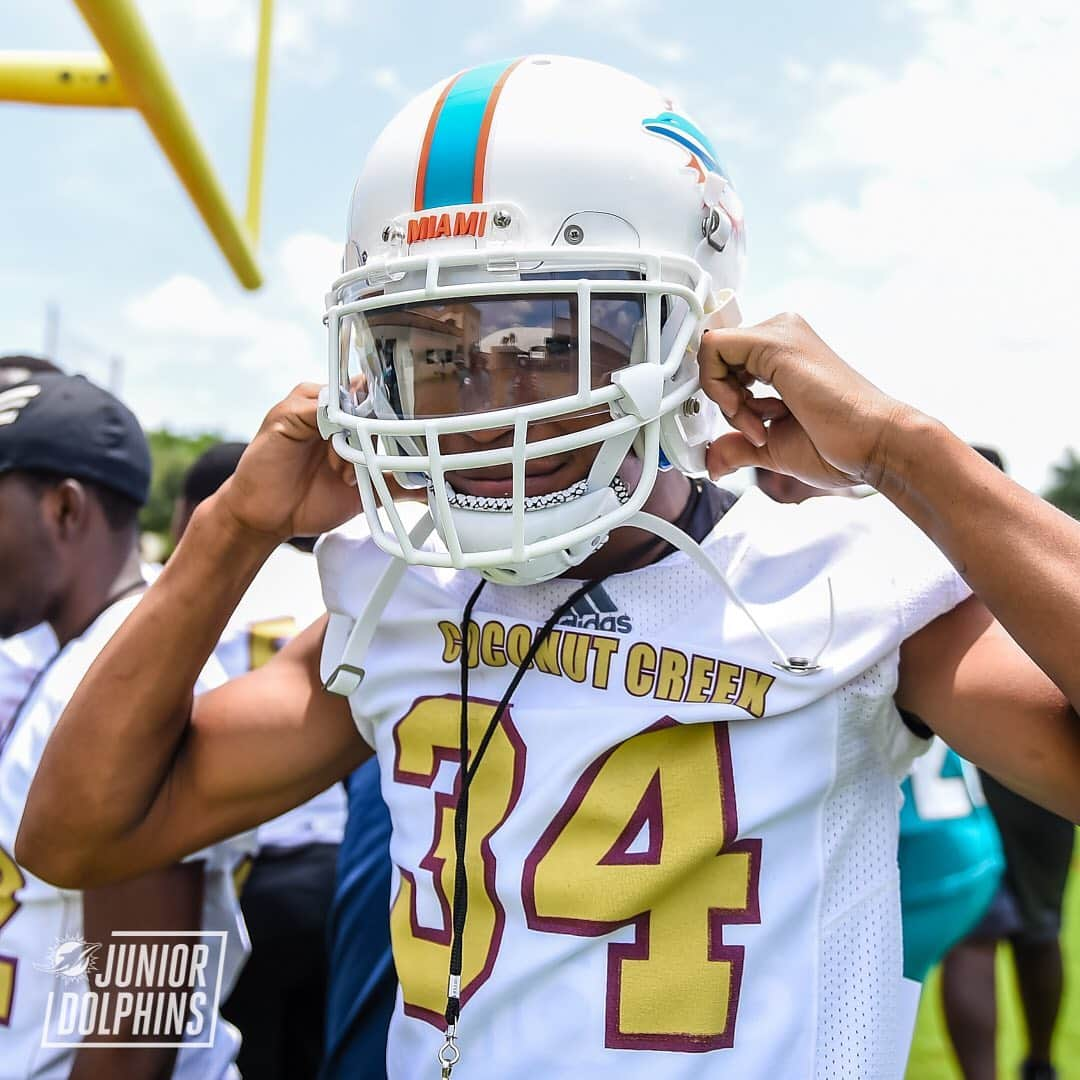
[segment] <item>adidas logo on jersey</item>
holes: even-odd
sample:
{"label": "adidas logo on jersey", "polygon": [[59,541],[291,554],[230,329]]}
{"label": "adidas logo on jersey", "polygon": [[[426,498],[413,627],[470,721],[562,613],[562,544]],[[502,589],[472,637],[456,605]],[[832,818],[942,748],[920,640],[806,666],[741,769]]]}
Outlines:
{"label": "adidas logo on jersey", "polygon": [[22,384],[0,392],[0,426],[10,425],[18,418],[23,408],[41,392],[41,387],[35,384]]}
{"label": "adidas logo on jersey", "polygon": [[566,615],[559,621],[559,625],[569,626],[577,628],[628,633],[632,630],[632,623],[629,614],[620,614],[617,606],[601,585],[597,585],[574,604]]}

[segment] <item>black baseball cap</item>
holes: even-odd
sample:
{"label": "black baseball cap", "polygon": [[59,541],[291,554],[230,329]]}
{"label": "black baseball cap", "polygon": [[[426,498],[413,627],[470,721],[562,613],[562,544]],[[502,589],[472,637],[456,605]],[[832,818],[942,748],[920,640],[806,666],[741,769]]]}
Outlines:
{"label": "black baseball cap", "polygon": [[15,386],[0,391],[0,473],[16,470],[36,470],[93,483],[120,493],[141,506],[147,502],[152,464],[147,440],[135,415],[113,395],[80,376],[43,373]]}
{"label": "black baseball cap", "polygon": [[60,373],[62,369],[44,357],[26,354],[8,354],[0,357],[0,389],[26,381],[34,376],[47,372]]}

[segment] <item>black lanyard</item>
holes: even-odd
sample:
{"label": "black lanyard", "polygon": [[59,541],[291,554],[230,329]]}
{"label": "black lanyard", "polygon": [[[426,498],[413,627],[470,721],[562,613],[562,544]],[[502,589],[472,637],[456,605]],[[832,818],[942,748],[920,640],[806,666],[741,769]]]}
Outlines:
{"label": "black lanyard", "polygon": [[523,677],[560,618],[581,598],[602,582],[602,578],[585,582],[556,608],[534,639],[526,655],[516,670],[489,722],[472,761],[469,761],[468,730],[468,685],[469,681],[468,644],[473,609],[486,583],[482,578],[468,601],[462,615],[461,687],[459,791],[455,811],[455,869],[452,911],[452,930],[447,1003],[445,1013],[446,1026],[445,1041],[438,1055],[443,1080],[448,1080],[461,1055],[456,1043],[456,1028],[461,1009],[460,984],[463,961],[463,942],[468,902],[465,862],[469,791],[483,757]]}

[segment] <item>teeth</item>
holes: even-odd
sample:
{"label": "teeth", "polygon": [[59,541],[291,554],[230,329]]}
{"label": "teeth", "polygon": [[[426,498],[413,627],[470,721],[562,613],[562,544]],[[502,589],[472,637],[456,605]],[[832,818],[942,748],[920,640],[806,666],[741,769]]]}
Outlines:
{"label": "teeth", "polygon": [[[447,493],[450,506],[470,510],[507,513],[512,512],[514,501],[512,497],[479,497],[455,491],[447,485]],[[588,490],[587,481],[583,479],[562,490],[542,495],[525,497],[525,512],[568,503],[585,495]],[[610,485],[621,503],[625,503],[629,497],[629,490],[626,485],[619,477],[614,477]]]}

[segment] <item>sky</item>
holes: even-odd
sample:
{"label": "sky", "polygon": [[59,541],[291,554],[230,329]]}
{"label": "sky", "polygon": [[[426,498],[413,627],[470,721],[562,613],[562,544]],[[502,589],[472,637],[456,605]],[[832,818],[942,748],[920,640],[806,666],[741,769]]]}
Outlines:
{"label": "sky", "polygon": [[[348,196],[369,145],[407,98],[457,70],[493,59],[543,52],[579,55],[616,65],[662,88],[710,134],[746,205],[751,266],[741,306],[749,323],[787,309],[800,312],[839,354],[888,392],[941,419],[964,439],[998,446],[1019,482],[1042,491],[1067,446],[1080,447],[1080,361],[1076,329],[1080,273],[1080,7],[1070,0],[822,0],[730,0],[725,5],[673,0],[507,0],[439,5],[408,0],[277,0],[260,260],[267,284],[249,294],[235,280],[139,115],[125,110],[61,109],[0,103],[0,352],[43,350],[50,307],[57,316],[57,358],[64,367],[117,387],[147,426],[249,438],[270,405],[303,378],[321,380],[324,370],[323,296],[339,265]],[[246,178],[258,0],[136,0],[233,204],[242,207]],[[96,46],[71,0],[37,0],[32,4],[0,3],[0,41],[5,49],[86,50]]]}

